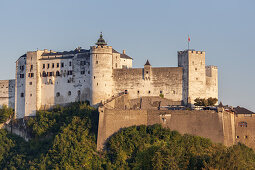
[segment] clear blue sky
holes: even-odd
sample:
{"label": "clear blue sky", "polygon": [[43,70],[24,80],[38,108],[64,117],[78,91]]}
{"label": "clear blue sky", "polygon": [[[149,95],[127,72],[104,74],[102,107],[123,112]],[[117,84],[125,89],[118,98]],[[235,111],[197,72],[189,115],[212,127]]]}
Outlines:
{"label": "clear blue sky", "polygon": [[0,79],[10,79],[15,77],[15,62],[21,55],[30,50],[43,49],[50,49],[58,51],[71,50],[79,46],[87,49],[94,44],[98,37],[100,32],[102,31],[106,40],[117,50],[125,49],[130,56],[134,58],[134,67],[142,67],[148,58],[153,66],[177,66],[177,51],[187,48],[187,35],[190,34],[191,38],[191,42],[190,47],[197,50],[202,50],[206,51],[206,64],[219,66],[219,100],[226,104],[235,106],[240,105],[255,111],[255,66],[255,59],[255,0],[249,0],[238,1],[234,0],[170,0],[130,0],[126,1],[120,0],[45,0],[41,1],[37,0],[2,0],[0,3],[0,56],[1,60],[0,65]]}

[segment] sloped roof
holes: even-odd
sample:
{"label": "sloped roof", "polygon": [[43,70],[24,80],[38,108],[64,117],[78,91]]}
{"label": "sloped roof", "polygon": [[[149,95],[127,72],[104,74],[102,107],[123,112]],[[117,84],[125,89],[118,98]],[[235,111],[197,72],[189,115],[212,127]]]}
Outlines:
{"label": "sloped roof", "polygon": [[47,53],[43,53],[42,56],[49,56],[62,55],[73,54],[84,53],[89,52],[89,50],[81,49],[79,50],[66,51],[60,52]]}
{"label": "sloped roof", "polygon": [[238,107],[240,106],[236,107],[233,109],[236,114],[255,114],[255,113],[243,107]]}
{"label": "sloped roof", "polygon": [[116,53],[120,54],[120,58],[130,59],[134,59],[129,56],[125,54],[120,53],[114,49],[112,49],[112,53]]}

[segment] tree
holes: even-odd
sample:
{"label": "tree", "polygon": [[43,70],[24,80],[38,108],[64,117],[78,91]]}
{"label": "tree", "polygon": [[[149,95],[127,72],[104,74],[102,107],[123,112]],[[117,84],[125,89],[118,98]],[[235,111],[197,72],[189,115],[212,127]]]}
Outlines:
{"label": "tree", "polygon": [[218,99],[217,98],[213,98],[211,97],[207,99],[203,98],[197,98],[193,101],[195,101],[194,105],[197,106],[205,106],[205,107],[209,106],[213,106],[217,103]]}

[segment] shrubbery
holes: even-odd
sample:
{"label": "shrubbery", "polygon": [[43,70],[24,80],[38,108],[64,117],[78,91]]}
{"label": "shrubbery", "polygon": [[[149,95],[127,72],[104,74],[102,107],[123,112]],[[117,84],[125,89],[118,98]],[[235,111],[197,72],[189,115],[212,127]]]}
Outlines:
{"label": "shrubbery", "polygon": [[220,144],[214,144],[208,139],[196,136],[188,135],[182,135],[175,131],[163,128],[161,125],[143,126],[134,126],[122,129],[108,140],[105,152],[96,152],[96,145],[98,118],[98,111],[86,104],[74,103],[66,107],[57,107],[50,111],[39,111],[36,116],[28,121],[28,124],[34,137],[29,142],[25,142],[22,138],[9,134],[4,130],[0,130],[0,169],[204,169],[253,169],[255,166],[255,154],[253,150],[241,144],[235,145],[228,148]]}
{"label": "shrubbery", "polygon": [[15,111],[11,108],[9,108],[5,105],[4,104],[0,110],[0,124],[5,122],[10,118],[13,116],[14,112]]}
{"label": "shrubbery", "polygon": [[206,106],[204,107],[209,106],[213,106],[217,103],[218,99],[217,98],[213,98],[211,97],[207,99],[204,98],[200,99],[202,98],[197,98],[193,101],[195,101],[195,104],[193,105],[198,106]]}

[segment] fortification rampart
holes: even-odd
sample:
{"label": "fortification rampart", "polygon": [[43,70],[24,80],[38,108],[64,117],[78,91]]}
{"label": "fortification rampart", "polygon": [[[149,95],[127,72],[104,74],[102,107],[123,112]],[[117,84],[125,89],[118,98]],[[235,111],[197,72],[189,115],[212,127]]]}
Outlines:
{"label": "fortification rampart", "polygon": [[0,80],[0,106],[1,108],[4,104],[5,105],[14,109],[15,107],[15,80]]}

